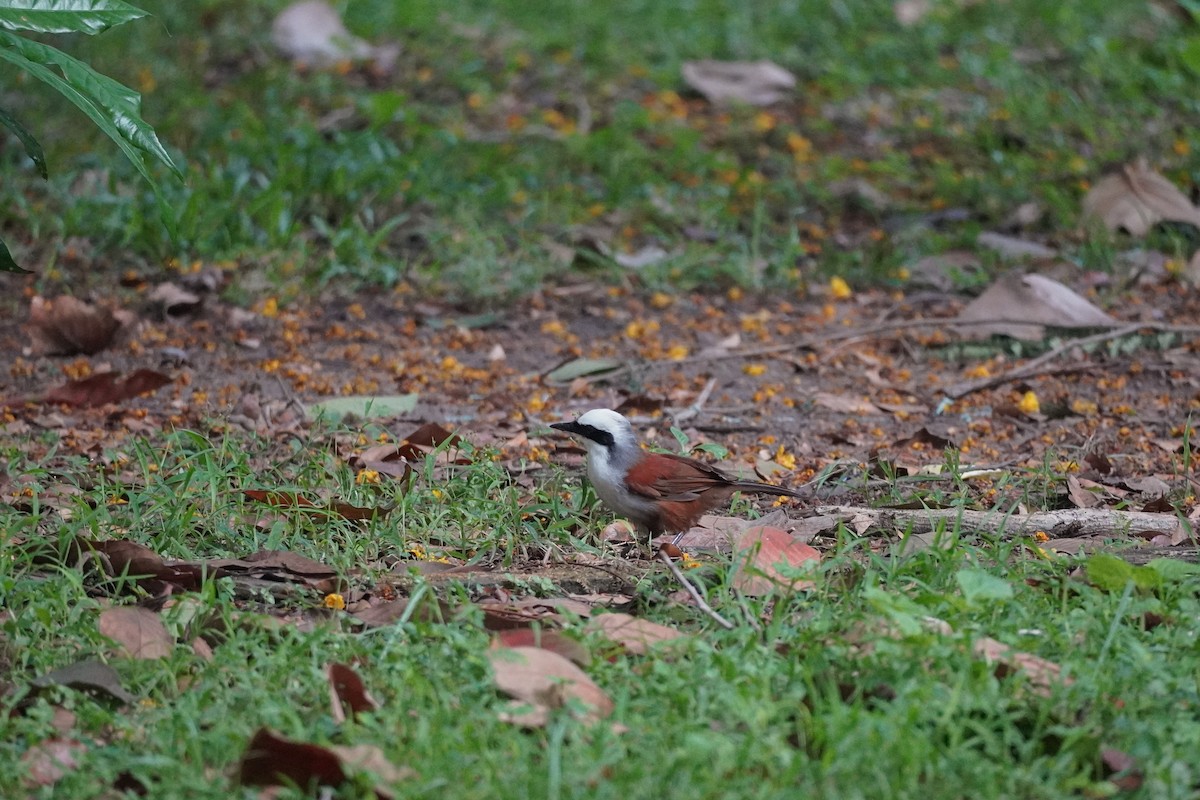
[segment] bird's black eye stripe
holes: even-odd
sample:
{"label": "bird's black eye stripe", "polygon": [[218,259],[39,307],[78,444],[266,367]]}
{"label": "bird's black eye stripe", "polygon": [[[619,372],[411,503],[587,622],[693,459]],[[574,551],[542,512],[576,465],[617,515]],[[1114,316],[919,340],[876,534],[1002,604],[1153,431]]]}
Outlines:
{"label": "bird's black eye stripe", "polygon": [[610,432],[602,430],[593,426],[580,424],[578,427],[578,433],[606,447],[612,447],[614,444],[614,437]]}

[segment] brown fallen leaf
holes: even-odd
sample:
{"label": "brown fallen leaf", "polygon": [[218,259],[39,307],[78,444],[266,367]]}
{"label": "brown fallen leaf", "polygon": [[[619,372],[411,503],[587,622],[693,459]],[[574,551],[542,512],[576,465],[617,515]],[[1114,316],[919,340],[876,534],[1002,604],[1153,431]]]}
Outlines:
{"label": "brown fallen leaf", "polygon": [[54,355],[95,354],[111,344],[122,323],[111,309],[97,307],[70,296],[64,295],[50,299],[36,296],[31,299],[29,320],[27,329],[31,339],[31,350],[34,355]]}
{"label": "brown fallen leaf", "polygon": [[610,641],[619,645],[631,654],[644,655],[653,647],[664,642],[685,638],[685,634],[679,630],[647,620],[622,613],[613,612],[593,616],[585,626],[585,630],[598,632]]}
{"label": "brown fallen leaf", "polygon": [[734,544],[736,568],[732,586],[747,595],[759,596],[778,591],[794,591],[811,588],[814,584],[811,579],[796,576],[801,566],[816,567],[820,561],[820,553],[814,548],[798,541],[781,529],[773,527],[751,526],[742,532]]}
{"label": "brown fallen leaf", "polygon": [[169,633],[158,615],[148,609],[136,606],[119,606],[106,609],[99,616],[98,625],[100,633],[118,643],[129,657],[150,660],[169,656],[175,643],[174,637]]}
{"label": "brown fallen leaf", "polygon": [[1124,166],[1117,172],[1100,179],[1086,194],[1083,201],[1083,213],[1085,217],[1099,220],[1111,231],[1123,229],[1134,236],[1143,236],[1158,223],[1165,220],[1187,223],[1200,228],[1200,210],[1170,181],[1151,169],[1143,157],[1135,162]]}
{"label": "brown fallen leaf", "polygon": [[70,738],[56,737],[33,745],[23,753],[20,760],[26,770],[24,782],[28,788],[53,785],[79,766],[79,759],[87,749],[83,743]]}
{"label": "brown fallen leaf", "polygon": [[533,647],[496,648],[488,653],[497,689],[518,701],[509,712],[502,713],[502,720],[526,727],[543,727],[548,723],[553,711],[576,701],[585,706],[579,717],[584,722],[591,723],[607,717],[612,713],[614,706],[611,700],[582,670],[566,658],[551,651]]}
{"label": "brown fallen leaf", "polygon": [[879,414],[883,413],[881,409],[871,402],[861,398],[834,394],[826,392],[819,392],[812,398],[815,404],[836,412],[855,416]]}
{"label": "brown fallen leaf", "polygon": [[42,401],[49,404],[59,403],[81,407],[92,407],[121,402],[145,394],[154,392],[173,381],[168,375],[152,370],[142,368],[121,379],[119,372],[102,372],[80,380],[72,380],[49,391]]}
{"label": "brown fallen leaf", "polygon": [[772,105],[790,95],[796,84],[795,76],[772,62],[764,60],[753,62],[728,62],[713,60],[684,62],[681,73],[687,84],[715,104],[741,103],[758,106]]}
{"label": "brown fallen leaf", "polygon": [[1101,751],[1101,758],[1106,773],[1105,778],[1123,791],[1135,791],[1141,787],[1144,781],[1144,776],[1135,759],[1129,754],[1114,748],[1104,747]]}
{"label": "brown fallen leaf", "polygon": [[[332,715],[337,723],[342,724],[348,717],[353,718],[358,714],[376,711],[379,706],[367,690],[360,676],[348,664],[332,663],[327,666],[326,671],[329,684]],[[349,708],[349,715],[345,712]]]}

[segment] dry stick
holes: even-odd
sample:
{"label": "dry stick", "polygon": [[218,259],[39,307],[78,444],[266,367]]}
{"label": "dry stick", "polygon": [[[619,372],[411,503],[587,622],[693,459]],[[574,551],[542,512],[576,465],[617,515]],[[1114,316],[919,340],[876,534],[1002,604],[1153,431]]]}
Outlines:
{"label": "dry stick", "polygon": [[[962,321],[952,318],[929,319],[900,321],[804,337],[795,342],[703,355],[692,356],[666,362],[652,362],[640,365],[642,369],[712,362],[717,361],[772,355],[805,347],[815,346],[857,338],[868,338],[885,333],[917,328],[956,327],[972,327],[1003,324],[1032,324],[1027,320],[1019,320],[1007,318]],[[1200,334],[1200,326],[1149,322],[1144,322],[1120,327],[1104,334],[1096,341],[1103,341],[1125,335],[1129,330],[1148,329],[1164,332],[1184,334]],[[594,382],[611,379],[632,371],[628,365],[615,370],[596,375],[581,377],[586,382]],[[1073,344],[1086,343],[1095,337],[1074,340]]]}
{"label": "dry stick", "polygon": [[1002,374],[949,387],[945,395],[951,399],[958,399],[978,391],[1025,378],[1030,378],[1042,371],[1043,367],[1071,349],[1101,342],[1105,342],[1135,333],[1147,327],[1152,330],[1164,330],[1180,332],[1184,329],[1200,330],[1191,325],[1161,325],[1157,323],[1132,323],[1116,329],[1078,339],[1071,339],[1029,361]]}
{"label": "dry stick", "polygon": [[727,630],[731,630],[736,626],[713,609],[712,609],[694,586],[690,583],[665,551],[660,550],[658,556],[668,567],[677,580],[697,604],[699,608],[705,612],[720,625]]}
{"label": "dry stick", "polygon": [[942,524],[949,530],[968,531],[1008,536],[1031,535],[1041,531],[1052,539],[1076,536],[1110,536],[1149,532],[1158,535],[1172,535],[1181,524],[1175,514],[1101,509],[1097,508],[1075,508],[1025,514],[957,509],[896,509],[843,506],[819,506],[814,510],[819,516],[868,518],[872,527],[891,528],[910,531],[915,534],[935,532]]}
{"label": "dry stick", "polygon": [[716,378],[710,378],[694,402],[677,413],[672,415],[672,420],[677,426],[699,415],[712,392],[715,389],[717,382]]}

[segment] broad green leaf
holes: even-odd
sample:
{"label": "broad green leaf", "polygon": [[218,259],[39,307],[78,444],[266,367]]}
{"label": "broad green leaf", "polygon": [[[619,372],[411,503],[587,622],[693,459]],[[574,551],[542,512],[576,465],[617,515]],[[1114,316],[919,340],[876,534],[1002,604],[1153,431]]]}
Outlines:
{"label": "broad green leaf", "polygon": [[416,393],[391,396],[350,396],[333,398],[308,405],[306,409],[311,417],[323,417],[330,420],[338,421],[351,414],[360,418],[381,418],[410,413],[415,409],[419,397]]}
{"label": "broad green leaf", "polygon": [[955,577],[965,599],[971,606],[982,602],[995,601],[1005,601],[1013,598],[1013,590],[1010,583],[981,569],[962,569],[957,572]]}
{"label": "broad green leaf", "polygon": [[[11,62],[55,88],[77,106],[111,138],[152,185],[154,181],[146,166],[142,153],[149,153],[167,166],[182,180],[183,174],[168,154],[151,127],[140,116],[141,95],[111,79],[98,73],[86,64],[50,46],[28,40],[6,31],[0,31],[0,58]],[[51,69],[51,65],[59,68],[61,76]]]}
{"label": "broad green leaf", "polygon": [[147,12],[119,0],[0,0],[0,27],[10,30],[23,30],[41,33],[82,33],[92,35],[102,32],[110,27],[148,16]]}
{"label": "broad green leaf", "polygon": [[22,268],[16,264],[3,240],[0,240],[0,272],[7,272],[25,274],[31,274],[31,272]]}
{"label": "broad green leaf", "polygon": [[41,146],[28,130],[21,125],[13,116],[3,109],[0,109],[0,123],[9,129],[21,142],[27,154],[34,163],[43,180],[48,178],[48,171],[43,150]]}
{"label": "broad green leaf", "polygon": [[1134,566],[1118,557],[1107,553],[1100,553],[1089,557],[1086,562],[1086,572],[1089,583],[1104,591],[1115,592],[1123,591],[1128,582],[1134,580]]}
{"label": "broad green leaf", "polygon": [[1175,583],[1200,574],[1200,564],[1191,563],[1174,558],[1157,558],[1148,562],[1145,567],[1161,576],[1164,581]]}
{"label": "broad green leaf", "polygon": [[921,621],[926,615],[926,610],[904,595],[888,592],[876,586],[867,586],[863,592],[864,599],[877,611],[886,616],[903,636],[916,636],[926,631]]}

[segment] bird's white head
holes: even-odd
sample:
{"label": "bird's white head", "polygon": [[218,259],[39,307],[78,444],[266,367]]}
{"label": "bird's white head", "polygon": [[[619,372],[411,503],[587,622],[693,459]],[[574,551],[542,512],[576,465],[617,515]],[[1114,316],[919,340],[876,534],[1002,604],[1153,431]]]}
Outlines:
{"label": "bird's white head", "polygon": [[550,427],[576,435],[580,438],[588,451],[590,469],[605,471],[608,466],[626,468],[641,452],[629,421],[624,416],[610,409],[593,409],[582,415],[575,422],[553,423]]}

